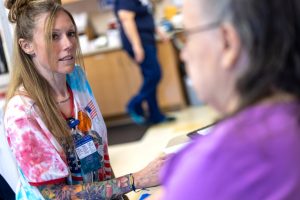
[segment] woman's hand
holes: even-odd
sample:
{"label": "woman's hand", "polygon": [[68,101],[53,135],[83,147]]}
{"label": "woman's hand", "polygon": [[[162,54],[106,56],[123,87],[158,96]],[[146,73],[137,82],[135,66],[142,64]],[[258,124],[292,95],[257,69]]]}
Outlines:
{"label": "woman's hand", "polygon": [[166,161],[167,160],[167,156],[165,155],[158,158],[157,158],[151,162],[143,169],[138,172],[133,174],[134,182],[136,188],[138,189],[156,186],[159,185],[159,174],[160,170]]}

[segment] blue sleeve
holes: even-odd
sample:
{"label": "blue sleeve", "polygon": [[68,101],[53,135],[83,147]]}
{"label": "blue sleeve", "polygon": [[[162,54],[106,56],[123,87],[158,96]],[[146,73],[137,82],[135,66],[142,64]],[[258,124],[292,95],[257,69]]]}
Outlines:
{"label": "blue sleeve", "polygon": [[136,12],[137,7],[136,4],[136,0],[118,0],[117,3],[117,10],[126,10]]}

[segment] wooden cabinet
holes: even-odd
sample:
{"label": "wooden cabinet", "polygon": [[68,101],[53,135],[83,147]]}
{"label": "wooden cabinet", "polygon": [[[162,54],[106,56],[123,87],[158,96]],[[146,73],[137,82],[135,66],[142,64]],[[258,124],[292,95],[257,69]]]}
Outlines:
{"label": "wooden cabinet", "polygon": [[68,4],[78,2],[80,0],[61,0],[62,4]]}
{"label": "wooden cabinet", "polygon": [[[142,83],[139,67],[134,63],[124,51],[120,50],[101,53],[84,57],[85,68],[90,85],[104,117],[109,117],[121,115],[126,113],[126,106],[130,98],[135,94],[136,94]],[[159,103],[162,108],[168,108],[181,107],[185,106],[181,84],[177,66],[177,59],[173,51],[175,51],[170,43],[159,43],[158,45],[159,59],[162,66],[163,77],[158,89],[158,99]]]}
{"label": "wooden cabinet", "polygon": [[183,91],[183,88],[179,71],[178,62],[178,58],[175,50],[171,42],[158,42],[158,58],[162,68],[162,79],[159,86],[158,91],[158,98],[160,106],[168,108],[173,107],[182,107],[186,104]]}
{"label": "wooden cabinet", "polygon": [[92,88],[93,92],[102,112],[103,116],[114,116],[126,113],[126,104],[129,100],[132,95],[137,91],[139,86],[141,83],[141,79],[139,73],[139,69],[128,57],[122,50],[118,50],[116,51],[102,53],[90,56],[85,56],[84,61],[87,77]]}

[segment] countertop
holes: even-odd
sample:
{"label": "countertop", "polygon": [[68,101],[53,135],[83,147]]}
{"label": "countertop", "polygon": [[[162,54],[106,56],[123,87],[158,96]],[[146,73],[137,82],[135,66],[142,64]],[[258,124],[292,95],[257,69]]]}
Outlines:
{"label": "countertop", "polygon": [[[112,41],[108,39],[108,41],[105,45],[100,45],[98,44],[99,38],[93,39],[95,40],[88,41],[84,38],[82,41],[80,38],[81,49],[83,56],[89,56],[101,53],[105,53],[114,51],[121,50],[122,48],[121,40],[120,42],[117,38],[119,38],[115,36],[112,40],[114,41],[110,42],[109,41]],[[167,34],[170,39],[171,42],[174,37],[175,33],[179,32],[182,30],[178,30],[167,33]],[[157,42],[161,42],[162,41],[158,36],[156,39]]]}
{"label": "countertop", "polygon": [[89,56],[101,53],[106,53],[114,51],[121,50],[122,48],[122,46],[120,45],[118,45],[113,46],[108,46],[98,47],[94,47],[86,49],[82,49],[82,52],[83,56]]}

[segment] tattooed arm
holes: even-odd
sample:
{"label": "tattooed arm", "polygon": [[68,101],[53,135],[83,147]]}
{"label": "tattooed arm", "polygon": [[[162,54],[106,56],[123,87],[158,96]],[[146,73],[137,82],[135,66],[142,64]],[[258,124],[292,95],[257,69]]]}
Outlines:
{"label": "tattooed arm", "polygon": [[[101,182],[97,182],[85,184],[73,185],[64,185],[66,184],[56,185],[52,184],[52,185],[39,186],[38,188],[43,196],[46,200],[50,199],[65,200],[74,199],[78,200],[82,199],[86,200],[93,199],[91,200],[113,199],[121,196],[126,193],[130,192],[132,189],[130,183],[130,175],[126,175],[121,177]],[[149,163],[146,167],[141,170],[137,172],[132,174],[134,181],[135,188],[138,189],[145,188],[158,185],[159,183],[158,176],[159,170],[165,161],[167,157],[166,156],[162,156]]]}
{"label": "tattooed arm", "polygon": [[121,177],[114,179],[106,181],[74,185],[64,185],[66,184],[54,185],[55,184],[50,185],[38,186],[38,188],[41,193],[46,200],[51,199],[63,200],[70,199],[82,199],[86,200],[91,199],[95,200],[97,199],[101,200],[108,199],[113,199],[131,191],[131,187],[130,183],[129,174]]}
{"label": "tattooed arm", "polygon": [[[128,195],[127,197],[124,193],[123,196],[122,194],[123,200],[129,200]],[[111,173],[111,177],[114,178],[115,178],[115,175],[113,169],[112,169]]]}

